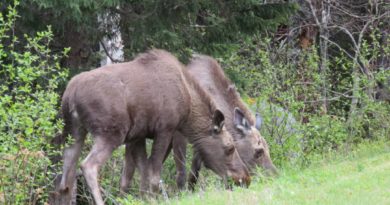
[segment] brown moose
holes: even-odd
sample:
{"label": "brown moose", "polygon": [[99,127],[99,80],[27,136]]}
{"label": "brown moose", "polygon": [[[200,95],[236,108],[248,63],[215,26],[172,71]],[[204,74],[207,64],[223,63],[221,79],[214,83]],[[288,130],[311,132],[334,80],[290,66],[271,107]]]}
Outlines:
{"label": "brown moose", "polygon": [[[268,173],[277,174],[277,170],[272,161],[270,155],[268,144],[258,131],[260,128],[261,120],[254,116],[253,115],[250,110],[242,100],[239,94],[232,83],[225,75],[222,68],[214,58],[203,55],[195,55],[192,59],[188,66],[189,72],[199,83],[213,98],[218,106],[224,114],[225,118],[225,123],[227,131],[233,136],[235,146],[241,158],[251,172],[254,170],[257,165],[265,169]],[[192,168],[189,178],[189,186],[192,190],[196,182],[203,158],[198,155],[195,151],[192,163]],[[206,163],[205,167],[209,167]]]}
{"label": "brown moose", "polygon": [[76,165],[82,149],[87,131],[93,135],[94,143],[89,154],[81,164],[82,171],[96,204],[104,204],[99,188],[98,177],[99,170],[116,148],[122,144],[126,144],[126,155],[134,149],[140,154],[145,147],[137,145],[144,143],[146,137],[153,136],[154,140],[151,155],[148,159],[143,174],[144,187],[145,191],[150,190],[154,192],[158,190],[163,160],[170,144],[174,133],[178,132],[187,138],[201,156],[208,156],[201,159],[216,173],[223,178],[231,177],[237,183],[241,182],[249,184],[250,178],[248,170],[240,158],[234,146],[233,139],[224,126],[225,119],[224,115],[214,102],[209,94],[202,89],[178,60],[168,52],[160,50],[152,50],[139,56],[131,62],[105,66],[88,72],[84,72],[72,78],[67,87],[62,99],[62,110],[65,124],[63,136],[71,135],[73,140],[72,144],[64,150],[64,158],[63,173],[58,190],[63,204],[69,204],[72,197],[71,192],[76,172]]}

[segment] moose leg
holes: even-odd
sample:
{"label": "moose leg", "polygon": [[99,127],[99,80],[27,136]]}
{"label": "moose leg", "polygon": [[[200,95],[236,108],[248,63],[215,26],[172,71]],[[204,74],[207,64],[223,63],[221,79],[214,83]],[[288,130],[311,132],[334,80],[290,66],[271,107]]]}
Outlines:
{"label": "moose leg", "polygon": [[108,141],[100,136],[96,136],[94,144],[90,152],[84,161],[82,162],[81,166],[83,174],[90,189],[96,205],[105,205],[99,189],[98,176],[98,172],[101,167],[111,155],[113,151],[117,146],[107,142]]}
{"label": "moose leg", "polygon": [[[160,180],[162,167],[165,155],[172,140],[172,132],[165,132],[161,133],[158,133],[155,138],[153,143],[151,155],[148,161],[148,170],[150,189],[152,193],[157,193],[159,189]],[[160,153],[165,153],[163,154]]]}
{"label": "moose leg", "polygon": [[129,145],[131,144],[126,144],[125,151],[125,160],[123,169],[121,177],[120,186],[120,192],[123,194],[128,192],[129,191],[129,187],[135,171],[136,165],[134,157],[132,153],[134,146]]}
{"label": "moose leg", "polygon": [[187,143],[185,138],[179,133],[175,133],[172,140],[174,157],[176,168],[176,182],[178,189],[182,190],[185,188],[186,178],[186,149]]}
{"label": "moose leg", "polygon": [[147,165],[147,161],[146,144],[146,140],[141,140],[136,143],[133,150],[132,151],[132,155],[134,159],[136,166],[138,169],[141,176],[140,191],[140,192],[142,195],[148,191],[148,182],[147,169],[146,171]]}
{"label": "moose leg", "polygon": [[[78,160],[80,156],[82,147],[83,147],[86,134],[86,132],[83,128],[72,126],[71,130],[73,139],[75,140],[73,144],[65,149],[63,156],[64,161],[63,168],[63,172],[61,180],[59,187],[59,193],[61,194],[61,198],[62,204],[70,204],[72,199],[76,196],[72,196],[76,178],[76,167]],[[77,125],[77,123],[72,123],[73,125]]]}
{"label": "moose leg", "polygon": [[197,182],[199,176],[199,172],[201,168],[202,162],[200,157],[198,153],[196,152],[194,152],[191,168],[191,172],[189,176],[189,189],[193,191]]}

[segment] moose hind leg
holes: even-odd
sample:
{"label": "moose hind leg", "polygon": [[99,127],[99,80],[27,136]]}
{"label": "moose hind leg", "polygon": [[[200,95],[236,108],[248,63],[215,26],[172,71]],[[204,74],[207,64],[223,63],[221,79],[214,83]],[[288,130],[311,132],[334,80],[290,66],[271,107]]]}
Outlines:
{"label": "moose hind leg", "polygon": [[95,141],[91,150],[86,159],[82,162],[81,166],[83,174],[90,189],[96,205],[105,205],[100,191],[98,180],[98,172],[102,166],[112,154],[113,150],[118,146],[115,146],[111,143],[108,142],[103,138],[99,136],[95,136]]}
{"label": "moose hind leg", "polygon": [[85,138],[87,131],[80,127],[71,127],[72,136],[75,141],[71,146],[65,148],[63,156],[64,163],[63,166],[63,172],[60,183],[58,192],[64,197],[63,200],[69,202],[64,202],[64,204],[68,204],[73,197],[72,194],[73,187],[75,183],[76,177],[76,166],[81,153],[82,148],[84,144]]}

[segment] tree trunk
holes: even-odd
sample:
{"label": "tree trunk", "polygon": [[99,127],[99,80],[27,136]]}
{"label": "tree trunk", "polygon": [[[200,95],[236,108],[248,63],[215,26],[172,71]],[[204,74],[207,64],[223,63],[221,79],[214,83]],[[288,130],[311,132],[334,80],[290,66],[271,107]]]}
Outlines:
{"label": "tree trunk", "polygon": [[327,81],[326,83],[328,67],[327,65],[328,61],[328,39],[329,37],[328,24],[330,13],[329,14],[330,10],[329,2],[327,1],[323,1],[321,7],[321,23],[319,29],[319,33],[320,37],[319,41],[320,47],[320,56],[321,58],[319,71],[321,79],[322,107],[322,114],[326,114],[327,112]]}

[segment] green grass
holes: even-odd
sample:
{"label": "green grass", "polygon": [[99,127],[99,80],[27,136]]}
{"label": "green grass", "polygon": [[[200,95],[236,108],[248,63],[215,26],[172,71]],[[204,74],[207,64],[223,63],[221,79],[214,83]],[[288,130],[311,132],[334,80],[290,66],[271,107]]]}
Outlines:
{"label": "green grass", "polygon": [[[249,189],[237,188],[233,191],[225,190],[221,188],[209,188],[205,191],[199,191],[192,193],[185,193],[178,197],[171,198],[168,200],[152,201],[151,204],[178,204],[182,205],[203,204],[221,204],[225,205],[234,204],[242,204],[246,205],[259,204],[352,204],[390,204],[390,147],[389,143],[377,143],[373,144],[365,144],[353,149],[355,151],[345,152],[337,152],[325,155],[320,159],[317,158],[312,165],[305,169],[287,168],[281,169],[281,173],[280,177],[270,180],[262,180],[256,177]],[[129,200],[127,204],[138,204],[140,201]]]}

